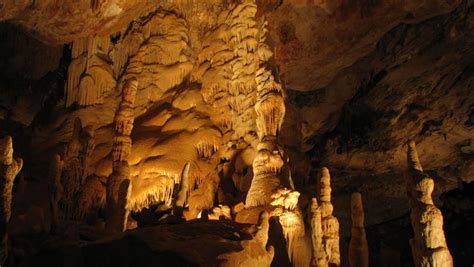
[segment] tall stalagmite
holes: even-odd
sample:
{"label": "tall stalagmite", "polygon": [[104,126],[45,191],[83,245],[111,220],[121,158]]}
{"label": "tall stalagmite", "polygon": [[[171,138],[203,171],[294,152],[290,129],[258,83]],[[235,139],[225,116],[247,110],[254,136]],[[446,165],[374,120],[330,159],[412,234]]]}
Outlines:
{"label": "tall stalagmite", "polygon": [[23,163],[22,159],[13,159],[13,144],[11,136],[8,136],[0,140],[0,183],[2,195],[1,196],[2,198],[0,202],[0,243],[1,241],[0,250],[0,262],[2,266],[8,256],[8,232],[7,234],[8,225],[11,215],[12,193],[13,186],[15,178],[22,168],[23,167]]}
{"label": "tall stalagmite", "polygon": [[134,78],[125,81],[122,93],[122,99],[118,110],[115,117],[115,135],[113,141],[112,156],[113,160],[112,173],[108,179],[106,187],[106,210],[107,214],[106,227],[108,232],[120,232],[124,231],[127,224],[128,211],[127,204],[131,191],[130,169],[128,159],[131,152],[132,141],[130,135],[133,129],[134,115],[134,107],[135,97],[138,86],[138,81]]}
{"label": "tall stalagmite", "polygon": [[51,230],[54,232],[59,225],[59,220],[63,217],[60,213],[59,204],[63,196],[64,191],[61,183],[61,179],[64,163],[59,155],[55,154],[52,159],[49,172],[50,186],[50,191],[51,197],[50,201],[51,213]]}
{"label": "tall stalagmite", "polygon": [[362,195],[356,192],[352,194],[351,199],[351,214],[352,222],[351,235],[351,239],[349,245],[349,262],[351,267],[369,267],[368,260],[368,245],[364,225],[364,211],[362,201]]}
{"label": "tall stalagmite", "polygon": [[331,195],[330,176],[329,171],[325,166],[321,170],[321,176],[318,183],[318,190],[317,194],[320,207],[321,211],[323,239],[323,246],[326,258],[330,266],[340,266],[339,236],[339,223],[337,218],[333,216],[333,206],[331,202]]}
{"label": "tall stalagmite", "polygon": [[441,211],[434,205],[431,194],[434,188],[434,180],[425,173],[423,171],[416,148],[415,142],[411,141],[408,143],[407,156],[408,163],[406,175],[407,190],[411,211],[410,217],[414,233],[414,237],[410,241],[415,266],[422,267],[428,267],[441,266],[446,267],[453,266],[453,261],[446,242],[443,227],[443,217]]}
{"label": "tall stalagmite", "polygon": [[319,206],[316,198],[312,198],[310,206],[310,220],[311,232],[312,246],[312,250],[311,267],[324,267],[328,266],[328,263],[325,251],[324,252],[323,240],[322,221],[321,214],[321,210]]}

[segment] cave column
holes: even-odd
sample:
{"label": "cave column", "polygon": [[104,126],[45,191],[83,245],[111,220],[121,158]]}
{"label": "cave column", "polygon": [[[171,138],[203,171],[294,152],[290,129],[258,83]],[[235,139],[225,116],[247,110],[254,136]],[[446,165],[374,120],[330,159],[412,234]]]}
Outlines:
{"label": "cave column", "polygon": [[339,223],[337,218],[333,214],[333,206],[331,202],[331,195],[330,174],[328,168],[324,167],[321,170],[321,174],[318,183],[317,194],[321,216],[322,236],[323,234],[322,243],[323,249],[326,260],[330,266],[340,266],[339,236]]}
{"label": "cave column", "polygon": [[7,230],[9,221],[11,216],[12,192],[14,181],[23,166],[23,162],[22,159],[13,159],[13,143],[11,137],[7,135],[4,139],[0,140],[0,185],[2,194],[0,204],[0,243],[1,241],[0,250],[0,264],[3,265],[8,257],[8,235]]}
{"label": "cave column", "polygon": [[134,106],[135,98],[138,86],[138,82],[134,77],[125,82],[122,93],[122,99],[115,117],[115,135],[113,141],[112,156],[113,160],[112,173],[108,179],[106,187],[106,210],[107,214],[106,225],[106,230],[111,233],[115,233],[124,231],[127,225],[128,209],[127,205],[131,192],[130,169],[128,159],[131,152],[132,141],[130,136],[133,128],[134,116]]}
{"label": "cave column", "polygon": [[368,245],[364,225],[364,211],[362,201],[362,195],[356,192],[352,194],[351,199],[351,216],[352,222],[351,233],[351,237],[349,245],[349,263],[351,267],[369,267],[368,260]]}
{"label": "cave column", "polygon": [[416,266],[423,267],[430,267],[439,266],[448,267],[453,266],[453,262],[452,257],[448,249],[443,228],[443,217],[441,212],[434,204],[431,196],[434,188],[434,180],[423,172],[414,141],[408,142],[407,159],[408,164],[406,174],[407,191],[411,210],[411,223],[413,228],[414,236],[410,241],[413,259]]}

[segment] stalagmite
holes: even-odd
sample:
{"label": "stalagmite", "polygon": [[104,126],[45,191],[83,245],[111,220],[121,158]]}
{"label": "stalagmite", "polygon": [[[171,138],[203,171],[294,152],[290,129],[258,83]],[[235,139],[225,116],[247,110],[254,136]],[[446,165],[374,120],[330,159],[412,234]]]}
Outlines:
{"label": "stalagmite", "polygon": [[124,231],[127,224],[128,210],[127,204],[130,197],[131,192],[130,169],[128,159],[131,152],[131,140],[130,135],[133,129],[134,115],[134,103],[138,85],[138,81],[134,78],[125,81],[122,93],[122,99],[115,118],[115,134],[113,142],[112,156],[113,160],[112,174],[109,177],[106,187],[106,211],[107,213],[106,228],[108,232],[120,232]]}
{"label": "stalagmite", "polygon": [[312,246],[312,250],[311,267],[324,267],[328,266],[328,263],[326,255],[323,244],[323,236],[322,225],[321,210],[319,206],[316,198],[312,198],[310,209],[310,220],[311,232]]}
{"label": "stalagmite", "polygon": [[73,219],[75,211],[77,193],[80,191],[83,174],[83,168],[80,155],[82,148],[82,144],[80,139],[80,135],[82,127],[81,119],[77,118],[74,121],[73,132],[70,140],[67,145],[64,157],[64,164],[62,182],[64,193],[61,203],[61,207],[64,214],[65,219]]}
{"label": "stalagmite", "polygon": [[61,177],[63,169],[64,163],[59,155],[55,154],[52,159],[49,172],[50,186],[51,200],[50,198],[51,212],[51,229],[54,233],[59,224],[59,221],[62,217],[60,213],[59,204],[63,196],[64,191],[61,182]]}
{"label": "stalagmite", "polygon": [[321,176],[319,180],[318,187],[318,193],[317,191],[319,206],[320,204],[322,223],[323,241],[323,245],[326,258],[330,266],[340,266],[339,235],[339,223],[337,218],[332,215],[333,211],[333,206],[331,202],[331,197],[330,176],[329,171],[325,166],[321,170]]}
{"label": "stalagmite", "polygon": [[351,214],[352,222],[351,235],[351,239],[349,245],[349,262],[351,267],[368,267],[368,246],[365,232],[364,223],[364,211],[362,203],[362,195],[359,193],[353,193],[351,197]]}
{"label": "stalagmite", "polygon": [[254,176],[249,190],[247,194],[246,203],[246,207],[254,207],[271,204],[272,196],[282,184],[279,175],[280,171],[284,164],[281,153],[282,153],[281,149],[273,141],[265,141],[260,143],[257,147],[258,151],[252,164]]}
{"label": "stalagmite", "polygon": [[0,182],[2,197],[0,204],[0,243],[1,241],[0,250],[0,264],[3,265],[8,257],[8,233],[7,231],[10,218],[11,217],[12,191],[15,178],[22,168],[23,167],[23,163],[22,159],[13,159],[13,144],[11,136],[8,136],[0,140]]}
{"label": "stalagmite", "polygon": [[453,262],[452,257],[448,249],[443,228],[443,217],[441,212],[434,204],[431,195],[434,188],[434,180],[425,173],[424,174],[416,149],[416,144],[411,140],[408,144],[407,155],[407,160],[408,164],[406,173],[407,187],[411,212],[410,216],[414,234],[414,238],[410,240],[413,259],[416,267],[428,267],[441,266],[445,267],[453,266]]}

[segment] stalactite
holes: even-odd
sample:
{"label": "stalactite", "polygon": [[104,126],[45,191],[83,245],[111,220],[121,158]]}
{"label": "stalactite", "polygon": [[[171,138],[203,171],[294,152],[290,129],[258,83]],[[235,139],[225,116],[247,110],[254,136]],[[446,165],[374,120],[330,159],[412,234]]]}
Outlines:
{"label": "stalactite", "polygon": [[198,187],[197,189],[191,192],[188,201],[188,209],[184,211],[184,217],[188,220],[197,218],[198,214],[205,210],[210,210],[214,206],[214,202],[215,196],[218,188],[219,176],[211,174],[206,177]]}
{"label": "stalactite", "polygon": [[173,211],[174,215],[181,217],[187,201],[187,199],[189,188],[189,175],[190,163],[186,162],[185,166],[184,166],[182,174],[181,181],[179,185],[180,187],[175,200],[175,203]]}
{"label": "stalactite", "polygon": [[11,216],[12,192],[14,181],[23,166],[23,162],[21,158],[15,159],[13,157],[13,142],[11,137],[8,136],[0,140],[0,185],[2,194],[0,204],[0,254],[0,264],[4,265],[8,255],[9,246],[8,243],[8,232],[7,232],[9,221]]}
{"label": "stalactite", "polygon": [[107,212],[106,229],[110,232],[120,232],[124,231],[127,224],[127,218],[130,207],[128,207],[131,189],[130,170],[128,160],[131,150],[131,140],[130,135],[133,129],[134,115],[134,103],[138,85],[138,81],[134,78],[126,81],[123,87],[122,95],[122,99],[115,117],[115,134],[113,142],[113,149],[112,154],[113,162],[112,173],[107,181],[106,190],[106,206]]}
{"label": "stalactite", "polygon": [[323,241],[323,245],[327,260],[329,265],[338,266],[340,265],[339,237],[339,223],[337,218],[333,216],[333,206],[331,202],[331,195],[330,176],[328,168],[323,167],[321,170],[321,176],[318,183],[318,193],[317,191],[319,206],[320,204],[322,223]]}
{"label": "stalactite", "polygon": [[103,103],[104,97],[110,93],[116,86],[113,69],[109,62],[103,58],[107,57],[110,47],[110,40],[109,36],[93,36],[86,38],[77,40],[72,43],[72,60],[69,67],[68,74],[68,80],[66,86],[66,107],[76,103],[82,106],[88,106]]}
{"label": "stalactite", "polygon": [[58,154],[55,154],[52,159],[49,170],[50,188],[51,200],[50,198],[51,216],[51,230],[52,232],[56,231],[57,227],[59,226],[59,222],[62,217],[60,213],[59,204],[63,197],[64,191],[63,187],[61,183],[61,178],[63,170],[64,162]]}
{"label": "stalactite", "polygon": [[282,227],[283,233],[286,243],[286,247],[289,258],[293,265],[293,266],[297,266],[300,264],[296,263],[304,257],[300,255],[302,251],[298,251],[298,247],[297,244],[303,241],[302,239],[305,234],[305,227],[303,217],[301,211],[298,209],[292,210],[288,210],[284,209],[280,212],[278,207],[273,213],[273,215],[277,215],[280,223]]}
{"label": "stalactite", "polygon": [[408,144],[407,155],[407,163],[408,163],[406,175],[408,193],[411,210],[410,216],[414,234],[414,238],[410,240],[413,259],[416,266],[423,267],[444,266],[448,267],[453,265],[452,257],[448,249],[443,228],[443,217],[441,212],[434,204],[431,195],[434,188],[434,180],[423,172],[418,156],[415,143],[411,140]]}
{"label": "stalactite", "polygon": [[359,193],[353,193],[351,197],[351,216],[352,220],[351,237],[349,245],[349,262],[351,267],[368,267],[368,253],[369,253],[367,240],[366,237],[364,225],[364,211],[362,201],[362,195]]}
{"label": "stalactite", "polygon": [[312,198],[310,209],[310,220],[311,232],[312,246],[312,250],[311,267],[327,267],[328,263],[325,250],[324,251],[323,240],[322,219],[321,210],[319,206],[318,207],[318,202],[316,198]]}

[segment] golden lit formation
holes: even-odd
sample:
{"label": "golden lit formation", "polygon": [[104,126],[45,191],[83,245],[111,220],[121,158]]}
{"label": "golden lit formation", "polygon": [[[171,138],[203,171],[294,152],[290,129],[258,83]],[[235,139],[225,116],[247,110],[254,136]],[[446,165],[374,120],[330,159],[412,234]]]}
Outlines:
{"label": "golden lit formation", "polygon": [[[415,24],[448,11],[474,14],[472,4],[459,0],[428,3],[364,1],[180,0],[121,1],[117,0],[67,1],[60,5],[58,1],[0,2],[0,18],[29,30],[44,42],[66,43],[59,69],[44,76],[36,87],[14,78],[3,83],[4,64],[19,65],[20,57],[0,65],[0,86],[21,86],[23,91],[0,93],[0,153],[0,266],[28,266],[49,261],[48,257],[60,257],[60,266],[136,266],[285,266],[308,267],[350,266],[355,267],[383,266],[397,257],[418,267],[455,267],[457,253],[451,244],[447,222],[472,205],[472,198],[453,211],[440,205],[434,186],[443,186],[443,197],[449,198],[450,183],[436,178],[454,170],[460,176],[472,174],[474,143],[472,136],[474,98],[466,92],[472,70],[442,58],[433,63],[441,75],[432,75],[422,63],[448,49],[429,50],[443,40],[458,50],[468,47],[457,31],[470,31],[468,19],[454,26],[451,18],[435,25],[444,25],[443,34],[425,33]],[[455,138],[455,148],[429,148],[423,163],[432,161],[438,172],[423,171],[414,141],[399,145],[414,137],[439,144]],[[449,92],[460,85],[467,99],[442,104],[443,113],[432,107],[431,84],[437,88],[449,84],[437,97],[457,100]],[[9,98],[16,98],[25,114],[7,108]],[[14,123],[9,117],[32,115],[29,125]],[[455,167],[441,161],[451,156],[466,160]],[[409,79],[416,93],[400,97]],[[33,91],[39,107],[32,105],[22,95]],[[386,20],[404,26],[390,33]],[[69,24],[58,17],[67,13],[77,22]],[[462,120],[448,111],[456,106],[464,116]],[[464,125],[464,130],[452,134],[453,125]],[[383,249],[391,241],[399,251]],[[412,60],[426,48],[426,58]],[[34,72],[24,74],[24,80],[33,80]],[[398,236],[390,227],[407,230]],[[51,21],[39,19],[42,9]],[[472,58],[456,56],[456,63]],[[325,27],[329,35],[317,35]],[[352,35],[352,27],[363,33]],[[458,69],[455,76],[447,70]],[[28,18],[14,19],[25,13]],[[455,2],[461,7],[454,11]]]}

